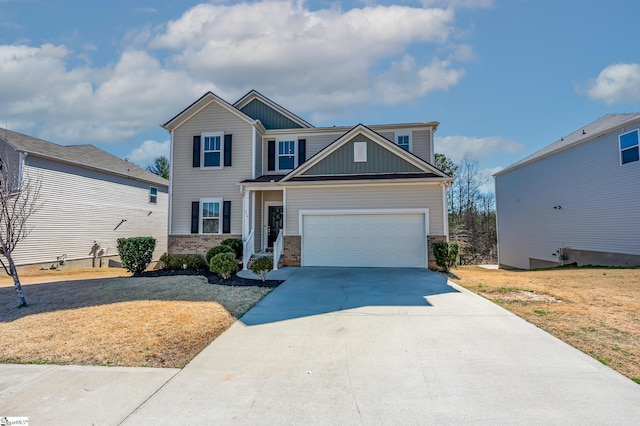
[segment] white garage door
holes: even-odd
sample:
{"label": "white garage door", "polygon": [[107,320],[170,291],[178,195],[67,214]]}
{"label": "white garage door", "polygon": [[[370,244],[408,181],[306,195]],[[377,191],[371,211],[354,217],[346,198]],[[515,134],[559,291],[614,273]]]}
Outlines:
{"label": "white garage door", "polygon": [[426,267],[426,246],[425,213],[392,214],[304,214],[302,230],[302,266],[343,266],[366,267]]}

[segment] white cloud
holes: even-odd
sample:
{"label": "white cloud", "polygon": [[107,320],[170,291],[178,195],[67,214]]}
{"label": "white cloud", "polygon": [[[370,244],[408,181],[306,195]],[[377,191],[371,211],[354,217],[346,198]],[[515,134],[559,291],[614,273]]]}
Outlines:
{"label": "white cloud", "polygon": [[170,144],[169,140],[161,143],[153,140],[146,140],[138,147],[130,152],[127,156],[127,160],[144,168],[148,165],[152,165],[156,157],[163,156],[169,158]]}
{"label": "white cloud", "polygon": [[172,117],[178,106],[187,104],[210,88],[208,84],[195,82],[186,72],[164,68],[160,62],[144,51],[126,50],[114,66],[103,68],[91,68],[85,65],[69,69],[67,61],[72,54],[66,47],[45,44],[38,47],[0,45],[0,79],[3,83],[3,90],[0,99],[0,119],[7,122],[33,122],[38,124],[32,128],[23,130],[56,142],[117,142],[132,137],[143,129],[158,125],[160,121]]}
{"label": "white cloud", "polygon": [[453,58],[439,58],[435,56],[413,57],[405,52],[410,45],[445,47],[457,51],[458,47],[448,41],[454,30],[454,11],[450,9],[378,5],[344,11],[338,7],[316,10],[306,9],[303,4],[290,1],[265,1],[229,5],[200,4],[187,11],[178,19],[167,23],[166,28],[149,43],[150,48],[172,51],[171,61],[176,68],[188,70],[196,78],[215,76],[215,82],[225,91],[220,95],[232,98],[257,87],[298,111],[320,114],[358,103],[394,104],[421,97],[437,90],[444,90],[458,83],[464,72],[452,63]]}
{"label": "white cloud", "polygon": [[440,6],[456,8],[491,8],[494,4],[494,0],[422,0],[421,2],[425,7]]}
{"label": "white cloud", "polygon": [[607,67],[601,71],[597,78],[589,83],[587,93],[591,99],[604,102],[609,105],[614,104],[632,102],[640,102],[640,64],[630,63],[619,63]]}
{"label": "white cloud", "polygon": [[391,105],[414,100],[456,86],[466,73],[460,64],[473,58],[472,47],[456,42],[455,7],[478,7],[490,2],[479,0],[444,2],[445,7],[414,7],[403,5],[373,5],[345,10],[335,3],[330,7],[312,10],[304,2],[265,0],[251,3],[204,3],[187,10],[181,17],[155,29],[148,25],[125,33],[123,51],[114,63],[99,67],[91,66],[92,45],[86,45],[83,52],[73,52],[64,45],[0,45],[0,80],[3,86],[0,101],[0,122],[21,124],[23,132],[61,143],[124,142],[165,120],[209,90],[232,101],[254,87],[298,113],[329,119],[356,105],[371,104]]}
{"label": "white cloud", "polygon": [[435,151],[445,155],[455,163],[460,162],[468,153],[477,160],[490,157],[498,153],[516,153],[524,151],[525,146],[522,144],[503,137],[496,136],[480,138],[463,136],[447,136],[443,137],[434,137]]}

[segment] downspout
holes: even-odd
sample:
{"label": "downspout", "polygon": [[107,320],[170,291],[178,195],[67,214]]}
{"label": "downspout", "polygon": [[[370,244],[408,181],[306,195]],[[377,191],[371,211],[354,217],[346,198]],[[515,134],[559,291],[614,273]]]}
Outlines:
{"label": "downspout", "polygon": [[[172,184],[173,174],[174,160],[173,156],[174,152],[174,130],[172,129],[170,133],[171,134],[170,151],[170,171],[168,193],[168,222],[167,226],[168,230],[168,236],[172,235],[172,207],[173,203],[172,196]],[[167,246],[167,250],[169,249]]]}

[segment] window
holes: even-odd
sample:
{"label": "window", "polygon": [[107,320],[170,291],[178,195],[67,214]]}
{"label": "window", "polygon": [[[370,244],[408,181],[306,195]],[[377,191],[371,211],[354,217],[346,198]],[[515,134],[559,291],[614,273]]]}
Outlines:
{"label": "window", "polygon": [[639,144],[639,130],[638,129],[622,134],[619,137],[621,164],[624,164],[632,162],[639,161],[640,157]]}
{"label": "window", "polygon": [[157,204],[157,198],[158,192],[157,187],[150,187],[149,190],[149,203],[153,204]]}
{"label": "window", "polygon": [[365,142],[354,142],[354,162],[366,162],[367,160],[367,143]]}
{"label": "window", "polygon": [[202,167],[222,167],[221,159],[222,157],[222,143],[223,133],[206,133],[202,135],[203,157]]}
{"label": "window", "polygon": [[277,140],[278,153],[277,160],[278,170],[292,170],[295,168],[296,152],[296,140]]}
{"label": "window", "polygon": [[220,234],[220,211],[221,201],[218,199],[202,199],[200,203],[201,207],[200,214],[200,228],[202,234]]}
{"label": "window", "polygon": [[402,148],[408,151],[412,150],[411,142],[412,144],[411,137],[411,132],[396,132],[395,135],[395,140],[397,145]]}

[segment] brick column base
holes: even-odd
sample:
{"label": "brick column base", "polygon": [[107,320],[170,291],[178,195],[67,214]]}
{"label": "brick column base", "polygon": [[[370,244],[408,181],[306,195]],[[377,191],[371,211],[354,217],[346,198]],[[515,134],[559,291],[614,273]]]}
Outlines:
{"label": "brick column base", "polygon": [[205,235],[196,234],[192,235],[169,235],[168,240],[168,254],[198,254],[205,256],[208,250],[219,245],[224,240],[230,238],[236,238],[241,239],[241,235],[235,234]]}
{"label": "brick column base", "polygon": [[282,259],[284,266],[301,266],[301,236],[297,235],[290,236],[283,236],[283,252]]}

